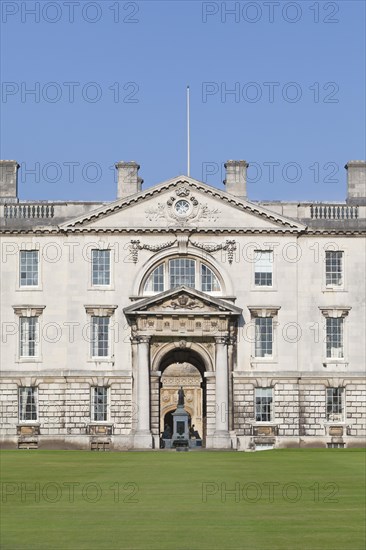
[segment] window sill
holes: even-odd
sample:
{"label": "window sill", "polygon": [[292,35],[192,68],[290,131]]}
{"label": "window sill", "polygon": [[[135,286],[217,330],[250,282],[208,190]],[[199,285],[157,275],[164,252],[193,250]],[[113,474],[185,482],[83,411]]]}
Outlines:
{"label": "window sill", "polygon": [[113,426],[114,423],[110,420],[92,420],[89,422],[87,422],[87,425],[90,426]]}
{"label": "window sill", "polygon": [[349,424],[349,423],[344,420],[340,420],[340,421],[335,420],[329,421],[331,420],[327,420],[323,422],[324,427],[325,426],[336,426],[334,425],[345,426]]}
{"label": "window sill", "polygon": [[43,362],[43,360],[42,356],[38,357],[18,357],[15,362],[18,363],[39,363]]}
{"label": "window sill", "polygon": [[36,286],[20,286],[15,289],[16,292],[20,292],[33,291],[31,292],[39,291],[43,291],[43,289],[42,285],[38,285]]}
{"label": "window sill", "polygon": [[22,420],[17,423],[17,427],[26,426],[41,426],[41,422],[37,420]]}
{"label": "window sill", "polygon": [[114,291],[115,289],[116,288],[112,285],[96,285],[88,287],[87,291]]}
{"label": "window sill", "polygon": [[92,357],[87,360],[88,363],[110,363],[114,365],[115,363],[115,359],[111,357]]}
{"label": "window sill", "polygon": [[251,357],[250,360],[251,363],[278,363],[278,361],[276,358],[272,357],[267,357],[269,358],[263,357]]}
{"label": "window sill", "polygon": [[324,293],[328,293],[341,292],[347,293],[348,291],[343,288],[345,287],[325,287],[327,288],[323,288],[322,292]]}
{"label": "window sill", "polygon": [[330,366],[341,367],[348,367],[349,363],[348,361],[340,359],[335,359],[333,360],[324,360],[322,363],[323,368],[332,367]]}
{"label": "window sill", "polygon": [[277,287],[271,286],[254,286],[250,288],[251,293],[252,292],[264,292],[262,291],[269,292],[277,292]]}

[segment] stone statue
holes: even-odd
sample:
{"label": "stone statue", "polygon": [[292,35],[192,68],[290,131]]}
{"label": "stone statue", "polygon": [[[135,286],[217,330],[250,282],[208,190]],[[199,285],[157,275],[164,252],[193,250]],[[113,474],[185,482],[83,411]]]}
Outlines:
{"label": "stone statue", "polygon": [[171,429],[169,425],[167,423],[165,426],[164,432],[162,434],[162,438],[165,439],[171,439],[172,435]]}
{"label": "stone statue", "polygon": [[182,385],[178,391],[178,406],[180,406],[184,407],[184,399],[185,395]]}

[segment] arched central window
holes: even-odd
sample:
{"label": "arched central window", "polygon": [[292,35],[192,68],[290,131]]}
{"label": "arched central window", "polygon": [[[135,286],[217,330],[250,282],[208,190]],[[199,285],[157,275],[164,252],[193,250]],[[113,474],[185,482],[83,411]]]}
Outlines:
{"label": "arched central window", "polygon": [[161,263],[150,272],[145,280],[144,287],[144,294],[152,294],[161,292],[178,287],[182,285],[208,293],[217,295],[221,294],[221,285],[218,278],[211,268],[201,261],[196,259],[179,257],[179,258],[168,259]]}

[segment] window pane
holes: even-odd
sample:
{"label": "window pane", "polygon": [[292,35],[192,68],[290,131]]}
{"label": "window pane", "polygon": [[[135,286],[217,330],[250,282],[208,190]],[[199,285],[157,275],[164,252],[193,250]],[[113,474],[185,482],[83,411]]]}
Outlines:
{"label": "window pane", "polygon": [[268,422],[272,420],[272,403],[273,399],[272,394],[272,388],[255,388],[255,415],[256,421],[262,422]]}
{"label": "window pane", "polygon": [[20,317],[20,357],[32,357],[37,356],[38,352],[38,317]]}
{"label": "window pane", "polygon": [[201,283],[203,292],[219,292],[221,289],[220,284],[217,278],[210,268],[203,264],[201,264]]}
{"label": "window pane", "polygon": [[38,251],[20,251],[20,286],[38,286]]}
{"label": "window pane", "polygon": [[92,390],[92,421],[107,421],[108,417],[107,412],[108,401],[107,403],[108,389],[105,387],[93,387]]}
{"label": "window pane", "polygon": [[110,250],[92,250],[92,285],[110,285]]}
{"label": "window pane", "polygon": [[326,318],[326,358],[343,358],[343,318]]}
{"label": "window pane", "polygon": [[20,387],[19,390],[19,421],[37,421],[37,389],[33,387]]}
{"label": "window pane", "polygon": [[327,388],[327,420],[334,420],[339,421],[343,419],[343,388]]}
{"label": "window pane", "polygon": [[270,317],[263,318],[259,317],[255,319],[255,357],[268,357],[272,356],[273,348],[273,319]]}
{"label": "window pane", "polygon": [[109,354],[109,317],[92,317],[92,357],[107,357]]}
{"label": "window pane", "polygon": [[160,292],[164,291],[164,264],[160,264],[151,274],[147,280],[145,286],[145,292]]}
{"label": "window pane", "polygon": [[342,275],[343,251],[327,251],[325,256],[326,268],[326,286],[337,286],[342,285],[343,279]]}
{"label": "window pane", "polygon": [[272,251],[266,251],[256,250],[255,253],[256,254],[255,261],[255,285],[262,286],[272,286],[273,259],[273,255]]}
{"label": "window pane", "polygon": [[179,286],[184,285],[188,287],[195,288],[195,261],[191,259],[183,258],[178,258],[170,261],[169,262],[170,288],[175,288]]}

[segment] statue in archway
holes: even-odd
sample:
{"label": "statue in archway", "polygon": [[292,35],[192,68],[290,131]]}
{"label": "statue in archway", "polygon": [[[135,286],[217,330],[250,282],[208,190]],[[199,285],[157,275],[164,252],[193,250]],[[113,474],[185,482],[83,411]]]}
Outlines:
{"label": "statue in archway", "polygon": [[178,391],[178,406],[184,407],[184,399],[185,395],[182,385]]}

